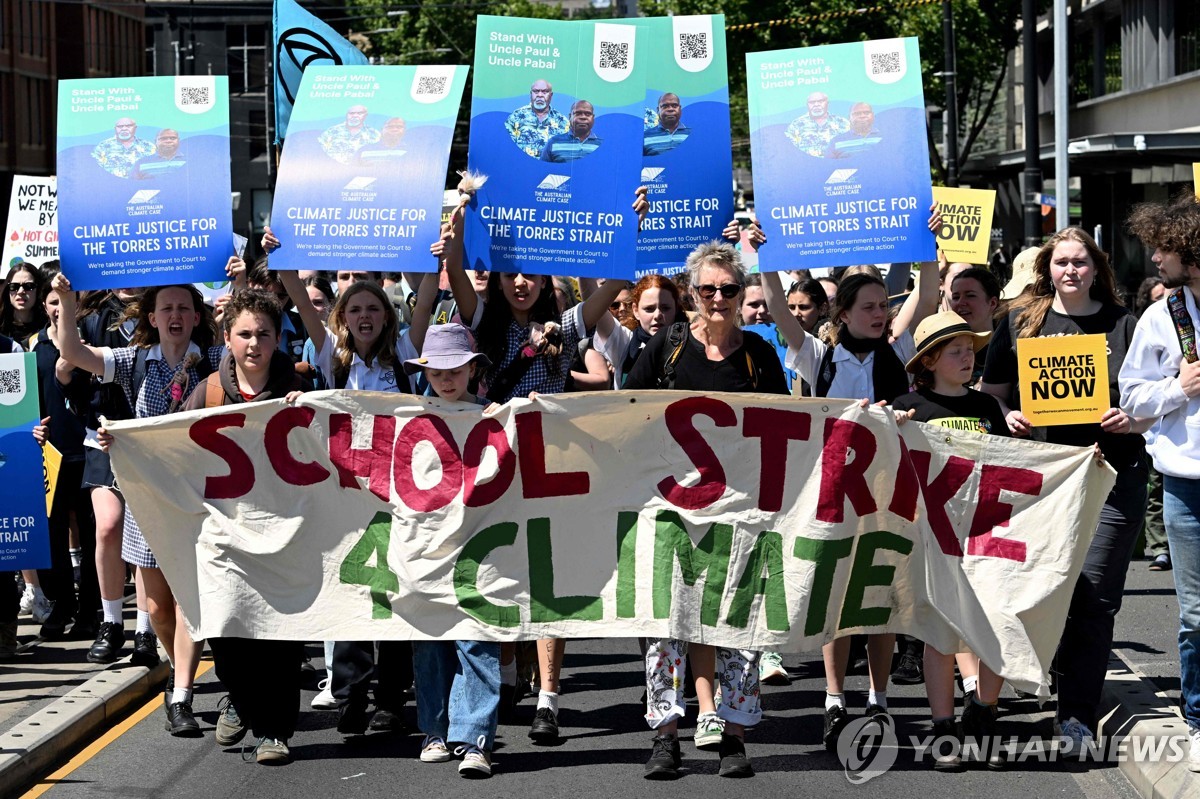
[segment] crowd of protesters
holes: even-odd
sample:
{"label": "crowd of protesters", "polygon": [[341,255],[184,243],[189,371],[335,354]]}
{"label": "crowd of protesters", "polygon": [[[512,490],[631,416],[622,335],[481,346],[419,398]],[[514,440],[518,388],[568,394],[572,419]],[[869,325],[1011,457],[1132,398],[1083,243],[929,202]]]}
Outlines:
{"label": "crowd of protesters", "polygon": [[[1145,527],[1151,570],[1173,570],[1180,606],[1181,694],[1191,737],[1190,767],[1200,771],[1200,376],[1194,327],[1200,322],[1200,205],[1191,197],[1135,208],[1129,228],[1152,252],[1159,274],[1139,286],[1131,313],[1108,258],[1085,231],[1068,227],[1020,256],[1017,282],[1006,286],[988,269],[966,264],[924,263],[908,295],[891,298],[876,266],[853,267],[817,278],[805,272],[748,274],[734,245],[718,241],[696,248],[674,277],[649,275],[634,283],[464,269],[462,203],[430,250],[439,268],[421,276],[346,270],[328,274],[273,271],[268,253],[286,244],[267,231],[257,263],[229,258],[231,292],[210,307],[189,284],[76,294],[55,263],[13,265],[0,298],[0,352],[36,352],[42,414],[35,436],[59,449],[64,459],[50,519],[51,568],[13,576],[0,618],[0,658],[15,653],[19,612],[41,623],[40,637],[92,640],[88,661],[157,664],[160,645],[173,667],[164,700],[167,732],[183,738],[202,735],[192,709],[192,687],[203,644],[191,641],[171,591],[110,467],[103,422],[296,396],[314,388],[423,394],[478,407],[562,391],[664,389],[841,398],[890,405],[900,422],[964,424],[980,433],[1091,447],[1118,472],[1073,594],[1056,660],[1057,736],[1081,749],[1092,745],[1114,626],[1136,542]],[[473,642],[325,641],[327,677],[313,708],[339,712],[337,729],[345,735],[404,729],[401,711],[409,691],[415,693],[422,762],[458,761],[463,777],[489,777],[496,730],[528,689],[537,693],[530,739],[547,744],[559,740],[560,675],[567,641],[539,641],[533,659],[520,645]],[[682,765],[679,724],[686,712],[685,690],[694,690],[699,706],[693,744],[718,753],[721,777],[753,776],[745,735],[761,719],[760,684],[789,680],[779,655],[662,638],[642,641],[646,721],[653,734],[646,778],[675,779]],[[864,714],[873,719],[888,715],[887,684],[925,682],[934,732],[940,736],[992,738],[1003,679],[971,652],[943,652],[906,637],[872,635],[864,643],[870,678]],[[258,763],[286,764],[298,722],[303,643],[225,638],[207,641],[226,690],[214,737],[224,747],[255,737]],[[1110,407],[1095,424],[1037,427],[1022,414],[1015,351],[1020,338],[1100,333],[1107,340]],[[822,648],[826,680],[824,743],[832,748],[851,717],[843,682],[857,644],[847,637]],[[131,647],[121,615],[127,582],[133,580],[138,611]],[[1004,750],[992,746],[983,761],[992,769],[1005,767]],[[934,759],[938,770],[964,766],[957,753]],[[955,671],[963,688],[961,723],[956,720]],[[772,246],[756,225],[749,238],[756,247]],[[644,214],[644,191],[638,190],[633,207]]]}

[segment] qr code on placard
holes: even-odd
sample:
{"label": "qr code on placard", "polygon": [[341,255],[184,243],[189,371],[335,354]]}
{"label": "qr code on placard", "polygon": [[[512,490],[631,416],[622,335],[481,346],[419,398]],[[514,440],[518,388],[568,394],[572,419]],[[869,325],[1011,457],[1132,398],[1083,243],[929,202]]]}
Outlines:
{"label": "qr code on placard", "polygon": [[202,86],[188,87],[181,87],[180,105],[206,105],[210,103],[210,87],[206,86]]}
{"label": "qr code on placard", "polygon": [[629,47],[628,42],[615,43],[601,41],[600,46],[600,54],[599,69],[628,69]]}
{"label": "qr code on placard", "polygon": [[876,75],[896,73],[901,72],[901,54],[897,51],[892,52],[878,53],[870,53],[871,69],[871,74]]}
{"label": "qr code on placard", "polygon": [[438,77],[432,77],[424,76],[419,78],[416,93],[418,95],[437,95],[445,93],[448,78],[444,76]]}
{"label": "qr code on placard", "polygon": [[680,33],[680,59],[706,59],[709,57],[708,42],[708,32],[701,32],[692,34],[686,33]]}
{"label": "qr code on placard", "polygon": [[0,394],[13,394],[20,393],[21,389],[21,370],[13,369],[15,370],[0,370]]}

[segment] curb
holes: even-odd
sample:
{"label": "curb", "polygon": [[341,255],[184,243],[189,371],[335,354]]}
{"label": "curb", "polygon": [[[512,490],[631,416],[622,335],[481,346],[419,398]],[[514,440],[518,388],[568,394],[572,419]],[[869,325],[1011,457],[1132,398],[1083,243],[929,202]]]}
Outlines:
{"label": "curb", "polygon": [[[1158,752],[1162,755],[1149,757],[1127,756],[1119,759],[1116,765],[1143,799],[1171,799],[1200,796],[1200,774],[1188,770],[1188,726],[1180,714],[1176,701],[1165,691],[1160,691],[1150,678],[1114,651],[1111,655],[1102,698],[1101,719],[1097,733],[1101,738],[1119,740],[1123,753]],[[1173,746],[1177,746],[1183,758],[1171,763]]]}
{"label": "curb", "polygon": [[170,661],[164,660],[151,669],[126,665],[119,669],[105,669],[0,735],[0,793],[11,795],[12,791],[27,786],[43,776],[46,770],[72,751],[80,742],[88,740],[130,706],[147,698],[167,679],[170,669]]}

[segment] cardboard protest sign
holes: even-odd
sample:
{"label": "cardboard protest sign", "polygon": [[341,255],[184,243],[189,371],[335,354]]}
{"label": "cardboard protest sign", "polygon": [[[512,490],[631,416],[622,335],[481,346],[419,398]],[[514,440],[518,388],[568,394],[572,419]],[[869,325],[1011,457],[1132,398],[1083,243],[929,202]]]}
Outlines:
{"label": "cardboard protest sign", "polygon": [[1098,424],[1105,411],[1111,406],[1106,338],[1103,334],[1023,338],[1017,340],[1018,373],[1022,412],[1034,426],[1045,426],[1075,424]]}
{"label": "cardboard protest sign", "polygon": [[682,270],[687,255],[699,244],[719,238],[725,225],[733,217],[732,168],[727,66],[723,15],[654,17],[639,19],[636,24],[645,27],[647,46],[642,55],[650,62],[645,100],[641,184],[647,187],[650,208],[637,240],[637,278],[649,273],[671,274]]}
{"label": "cardboard protest sign", "polygon": [[629,277],[636,259],[637,218],[632,207],[642,165],[646,76],[651,63],[641,24],[575,22],[482,16],[478,17],[468,162],[472,170],[488,176],[488,181],[475,196],[466,219],[465,245],[468,268],[540,274],[568,274],[589,277]]}
{"label": "cardboard protest sign", "polygon": [[14,175],[13,184],[3,248],[3,264],[10,265],[18,260],[37,264],[58,258],[57,194],[57,180],[55,176],[39,177]]}
{"label": "cardboard protest sign", "polygon": [[1200,200],[1200,162],[1193,162],[1193,188],[1198,200]]}
{"label": "cardboard protest sign", "polygon": [[937,233],[938,245],[949,261],[984,265],[988,260],[996,191],[934,186],[933,197],[942,215],[943,223]]}
{"label": "cardboard protest sign", "polygon": [[915,37],[850,43],[746,54],[751,147],[755,184],[756,211],[771,244],[760,251],[760,270],[772,271],[857,264],[931,261],[937,254],[927,225],[932,199],[920,57]]}
{"label": "cardboard protest sign", "polygon": [[52,513],[53,503],[57,488],[59,474],[61,470],[62,455],[54,445],[48,442],[42,446],[43,462],[43,475],[47,517]]}
{"label": "cardboard protest sign", "polygon": [[365,269],[380,271],[434,271],[438,265],[428,249],[438,238],[449,151],[468,68],[453,66],[313,66],[305,69],[290,120],[272,211],[272,229],[284,245],[271,255],[271,268],[336,270],[351,259]]}
{"label": "cardboard protest sign", "polygon": [[682,392],[597,392],[518,400],[485,417],[478,407],[428,398],[359,392],[306,393],[293,408],[279,401],[111,423],[113,468],[196,637],[241,636],[298,640],[419,639],[525,640],[543,637],[669,637],[748,649],[808,650],[849,632],[905,631],[948,652],[964,643],[1006,677],[1035,690],[1057,646],[1074,585],[1114,473],[1085,450],[907,423],[899,432],[890,413],[850,401],[800,400],[774,395],[695,395]]}
{"label": "cardboard protest sign", "polygon": [[39,423],[39,397],[36,357],[33,353],[0,353],[0,570],[9,571],[51,567],[42,447],[33,439],[33,427]]}
{"label": "cardboard protest sign", "polygon": [[233,254],[227,77],[197,74],[192,76],[72,80],[59,83],[58,128],[58,175],[61,192],[59,231],[63,268],[76,290],[202,282],[224,279],[227,259]]}

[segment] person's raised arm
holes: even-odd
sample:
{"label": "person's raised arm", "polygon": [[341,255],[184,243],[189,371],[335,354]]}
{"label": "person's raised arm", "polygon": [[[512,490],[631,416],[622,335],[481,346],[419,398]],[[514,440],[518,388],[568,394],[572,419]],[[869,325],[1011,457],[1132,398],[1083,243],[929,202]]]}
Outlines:
{"label": "person's raised arm", "polygon": [[[891,333],[894,340],[906,331],[913,330],[927,317],[937,311],[939,303],[939,284],[940,262],[936,260],[921,263],[917,287],[904,303],[892,322]],[[932,234],[936,237],[936,231],[942,227],[942,217],[935,203],[931,208],[928,226]]]}
{"label": "person's raised arm", "polygon": [[302,322],[312,341],[315,351],[320,353],[326,342],[326,328],[319,313],[313,304],[304,285],[297,272],[287,271],[279,271],[278,276],[301,318]]}
{"label": "person's raised arm", "polygon": [[101,350],[86,344],[80,339],[76,321],[77,311],[75,295],[65,274],[60,272],[53,278],[51,289],[58,294],[60,302],[60,320],[55,337],[55,343],[59,350],[61,358],[71,364],[93,374],[104,375],[104,358]]}
{"label": "person's raised arm", "polygon": [[773,320],[779,332],[790,347],[799,351],[807,334],[803,327],[787,307],[786,293],[778,272],[762,272],[761,277],[764,296]]}
{"label": "person's raised arm", "polygon": [[412,311],[412,321],[408,331],[410,342],[418,353],[422,352],[425,337],[429,328],[436,298],[438,294],[438,283],[439,273],[433,272],[422,275],[418,285],[415,305]]}
{"label": "person's raised arm", "polygon": [[614,321],[609,309],[620,293],[627,285],[624,280],[609,279],[582,303],[584,325],[587,330],[600,329],[606,338],[611,332]]}
{"label": "person's raised arm", "polygon": [[480,299],[475,289],[474,282],[464,269],[464,219],[470,194],[462,194],[457,208],[451,214],[451,224],[450,237],[444,241],[443,255],[450,288],[461,318],[468,327],[474,319]]}

